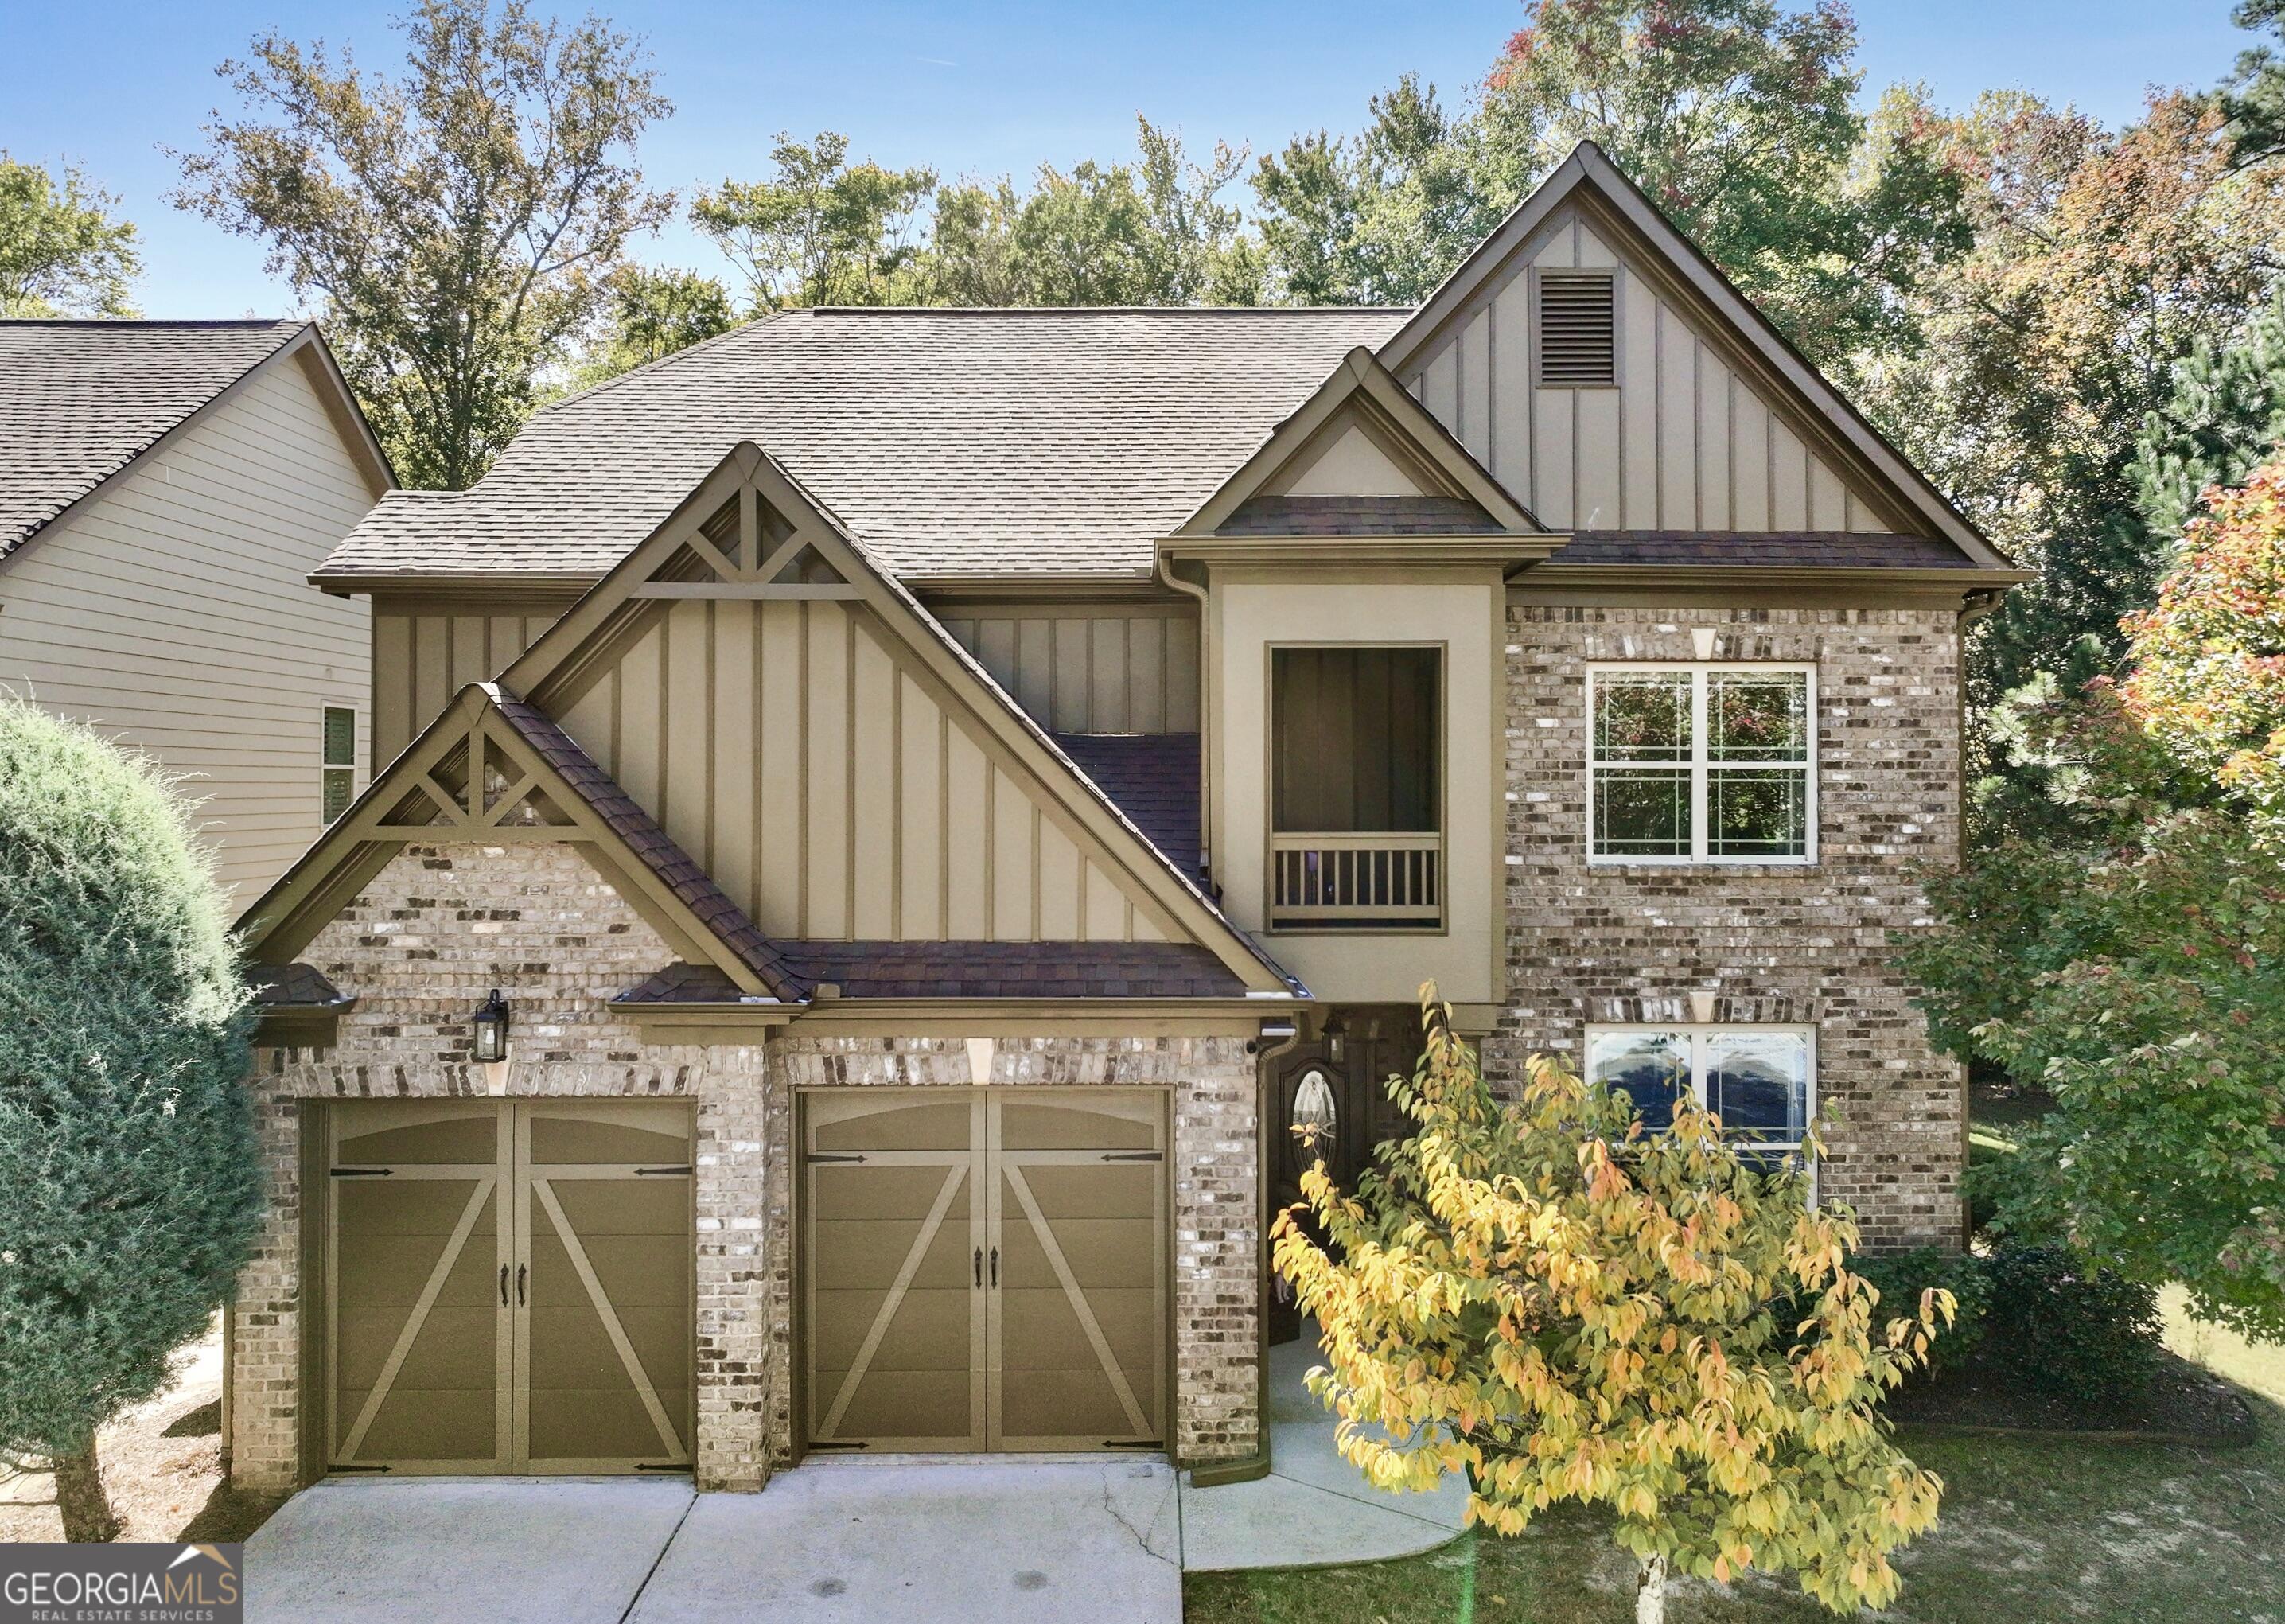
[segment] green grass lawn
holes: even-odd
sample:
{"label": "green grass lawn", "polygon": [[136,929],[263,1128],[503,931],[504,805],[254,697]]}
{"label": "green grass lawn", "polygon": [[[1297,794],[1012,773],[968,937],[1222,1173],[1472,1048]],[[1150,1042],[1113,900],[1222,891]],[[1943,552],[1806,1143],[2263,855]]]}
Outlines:
{"label": "green grass lawn", "polygon": [[[2250,1448],[2223,1450],[2040,1440],[1904,1437],[1907,1448],[1947,1484],[1940,1526],[1901,1556],[1905,1589],[1886,1619],[1965,1624],[2285,1622],[2285,1348],[2255,1348],[2226,1334],[2189,1326],[2170,1296],[2168,1344],[2255,1393],[2264,1435]],[[1631,1564],[1608,1540],[1602,1518],[1572,1510],[1514,1540],[1466,1536],[1441,1551],[1403,1562],[1339,1569],[1196,1576],[1186,1584],[1186,1617],[1191,1624],[1576,1624],[1631,1618]],[[1675,1624],[1755,1624],[1832,1617],[1783,1581],[1757,1579],[1727,1589],[1696,1583],[1676,1587],[1668,1612]]]}

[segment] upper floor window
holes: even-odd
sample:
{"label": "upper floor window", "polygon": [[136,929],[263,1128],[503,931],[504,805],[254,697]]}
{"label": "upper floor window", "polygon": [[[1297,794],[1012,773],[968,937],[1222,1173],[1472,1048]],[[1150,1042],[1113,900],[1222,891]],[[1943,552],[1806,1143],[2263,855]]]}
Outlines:
{"label": "upper floor window", "polygon": [[1816,819],[1814,671],[1807,666],[1600,666],[1590,671],[1590,858],[1605,861],[1804,863],[1813,860]]}
{"label": "upper floor window", "polygon": [[1617,384],[1615,273],[1609,270],[1541,270],[1537,272],[1537,382],[1543,388],[1611,388]]}
{"label": "upper floor window", "polygon": [[353,707],[322,706],[321,738],[321,795],[323,824],[330,825],[342,814],[355,798],[357,719]]}
{"label": "upper floor window", "polygon": [[1725,1134],[1751,1142],[1756,1155],[1774,1158],[1798,1156],[1813,1113],[1814,1049],[1812,1032],[1807,1027],[1679,1025],[1590,1028],[1588,1036],[1588,1080],[1628,1094],[1648,1133],[1670,1128],[1678,1101],[1686,1095],[1719,1118]]}
{"label": "upper floor window", "polygon": [[1269,921],[1271,926],[1339,928],[1437,926],[1442,920],[1442,650],[1435,647],[1278,647],[1271,649]]}

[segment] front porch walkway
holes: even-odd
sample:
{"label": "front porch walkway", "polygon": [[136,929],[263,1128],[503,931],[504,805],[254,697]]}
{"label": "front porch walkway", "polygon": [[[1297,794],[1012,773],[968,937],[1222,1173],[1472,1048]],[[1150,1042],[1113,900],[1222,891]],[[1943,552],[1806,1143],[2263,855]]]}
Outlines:
{"label": "front porch walkway", "polygon": [[1272,1473],[1256,1481],[1200,1489],[1183,1478],[1181,1492],[1182,1567],[1191,1572],[1322,1565],[1384,1560],[1422,1553],[1450,1541],[1463,1529],[1467,1495],[1464,1481],[1449,1478],[1433,1494],[1392,1494],[1372,1488],[1334,1447],[1335,1418],[1307,1391],[1302,1378],[1322,1356],[1310,1328],[1302,1338],[1270,1349],[1269,1414]]}

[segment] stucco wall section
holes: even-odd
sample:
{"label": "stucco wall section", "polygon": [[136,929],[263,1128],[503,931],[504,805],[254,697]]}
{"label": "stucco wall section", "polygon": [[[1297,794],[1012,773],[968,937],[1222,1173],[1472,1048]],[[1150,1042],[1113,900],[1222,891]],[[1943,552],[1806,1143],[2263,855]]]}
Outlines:
{"label": "stucco wall section", "polygon": [[[272,1198],[261,1247],[240,1280],[235,1319],[232,1471],[240,1483],[266,1489],[290,1487],[296,1472],[300,1292],[299,1102],[312,1099],[576,1095],[692,1100],[696,1106],[696,1478],[703,1487],[758,1488],[766,1472],[760,1433],[763,1335],[751,1298],[764,1213],[760,1047],[646,1047],[630,1024],[614,1018],[603,1003],[676,955],[570,845],[520,842],[510,846],[407,847],[318,935],[302,955],[359,1002],[342,1017],[333,1050],[258,1050],[253,1091]],[[496,986],[513,1006],[513,1059],[498,1086],[467,1058],[471,1011]]]}
{"label": "stucco wall section", "polygon": [[1173,1095],[1174,1401],[1171,1452],[1183,1463],[1245,1457],[1256,1452],[1260,1437],[1258,1347],[1260,1267],[1255,1067],[1242,1035],[1205,1038],[1027,1037],[994,1039],[988,1051],[955,1038],[813,1037],[793,1032],[771,1044],[769,1141],[772,1149],[770,1305],[771,1438],[777,1458],[789,1455],[794,1434],[792,1308],[796,1259],[792,1207],[793,1105],[797,1089],[871,1086],[1076,1086],[1166,1087]]}
{"label": "stucco wall section", "polygon": [[[1958,1243],[1962,1228],[1957,1181],[1965,1162],[1964,1081],[1958,1065],[1933,1050],[1896,961],[1890,932],[1924,920],[1926,905],[1912,867],[1953,860],[1959,842],[1959,639],[1950,610],[1592,608],[1510,605],[1507,622],[1506,844],[1508,1006],[1485,1050],[1489,1073],[1512,1083],[1529,1052],[1550,1049],[1579,1064],[1588,1024],[1691,1020],[1693,993],[1715,995],[1714,1019],[1806,1022],[1818,1027],[1818,1103],[1837,1114],[1819,1190],[1856,1208],[1871,1247]],[[1813,866],[1588,867],[1586,664],[1598,661],[1693,662],[1706,630],[1716,661],[1815,662],[1818,686],[1819,860]]]}

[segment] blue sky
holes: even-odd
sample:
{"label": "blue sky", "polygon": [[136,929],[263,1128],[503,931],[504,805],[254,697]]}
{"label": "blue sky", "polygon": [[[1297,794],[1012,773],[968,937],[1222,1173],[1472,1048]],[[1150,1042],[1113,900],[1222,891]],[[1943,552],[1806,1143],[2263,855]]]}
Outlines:
{"label": "blue sky", "polygon": [[[1204,147],[1219,137],[1268,151],[1302,128],[1355,129],[1369,96],[1409,67],[1453,93],[1477,78],[1523,17],[1519,0],[1444,0],[1429,5],[1326,0],[1044,4],[609,4],[596,5],[647,39],[678,114],[645,139],[644,163],[654,182],[679,188],[758,175],[775,131],[842,130],[860,153],[892,164],[927,163],[948,174],[1028,172],[1040,162],[1127,155],[1138,109]],[[232,316],[287,310],[287,290],[263,274],[260,248],[165,206],[176,169],[160,148],[196,145],[201,122],[225,93],[211,68],[266,27],[351,45],[376,67],[400,56],[388,19],[401,4],[281,4],[279,0],[153,6],[4,0],[7,93],[0,100],[0,146],[22,160],[76,161],[120,198],[145,236],[141,305],[153,317]],[[1943,101],[1963,102],[1988,85],[2020,86],[2116,120],[2133,113],[2148,84],[2211,84],[2246,38],[2228,23],[2229,0],[1857,0],[1868,90],[1900,79],[1926,80]],[[639,248],[641,258],[722,269],[711,247],[680,226]]]}

